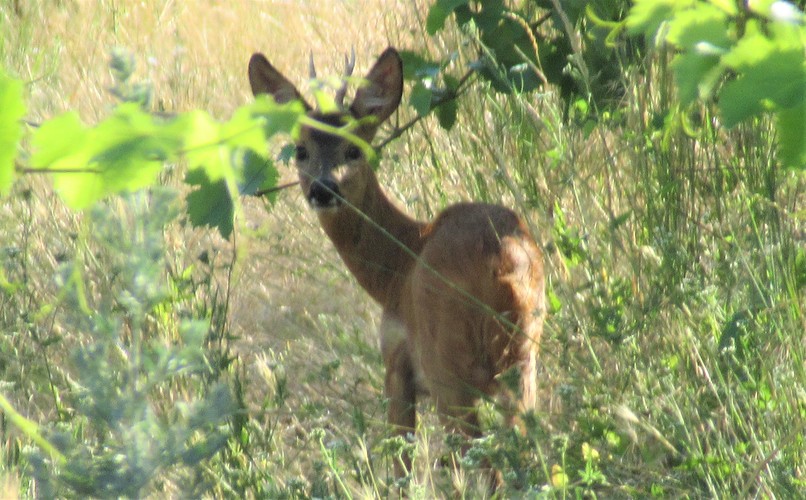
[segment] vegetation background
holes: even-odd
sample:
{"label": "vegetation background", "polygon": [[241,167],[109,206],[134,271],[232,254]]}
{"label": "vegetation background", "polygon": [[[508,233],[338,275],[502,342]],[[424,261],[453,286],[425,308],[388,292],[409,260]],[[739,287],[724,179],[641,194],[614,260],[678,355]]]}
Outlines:
{"label": "vegetation background", "polygon": [[[419,218],[431,217],[449,203],[469,199],[504,203],[523,213],[546,252],[551,309],[541,350],[540,407],[525,438],[500,428],[489,411],[489,434],[464,457],[455,456],[456,442],[442,433],[424,402],[420,433],[412,445],[385,438],[382,365],[376,344],[378,310],[349,276],[296,189],[281,192],[273,205],[251,197],[242,201],[233,237],[226,241],[213,231],[192,229],[178,213],[184,193],[182,165],[167,168],[160,177],[169,189],[115,197],[81,213],[66,208],[45,176],[23,175],[0,205],[0,332],[0,391],[8,401],[2,427],[3,496],[60,496],[369,497],[389,495],[391,463],[403,449],[413,448],[416,470],[409,480],[412,496],[479,495],[472,481],[479,457],[488,456],[504,473],[508,495],[608,497],[798,497],[806,492],[806,320],[805,180],[801,172],[780,168],[770,119],[760,117],[725,130],[703,105],[691,113],[691,128],[665,126],[677,97],[667,55],[658,51],[641,66],[621,66],[619,106],[601,114],[549,87],[533,93],[498,94],[479,79],[459,98],[456,125],[448,132],[427,118],[384,148],[379,176],[387,191]],[[354,47],[361,75],[388,44],[438,60],[456,52],[445,72],[459,78],[477,55],[473,34],[450,23],[434,37],[425,30],[430,2],[268,1],[214,2],[38,0],[0,3],[0,65],[25,81],[29,123],[37,124],[74,109],[87,124],[102,120],[117,102],[109,54],[116,46],[132,52],[136,61],[135,82],[150,82],[154,112],[205,109],[222,120],[251,99],[245,69],[250,53],[260,50],[294,82],[305,82],[310,52],[321,74],[339,74],[343,53]],[[405,124],[417,111],[403,105],[398,121]],[[294,180],[293,167],[280,164],[281,179]],[[460,473],[436,463],[461,462]],[[36,435],[59,450],[50,454]]]}

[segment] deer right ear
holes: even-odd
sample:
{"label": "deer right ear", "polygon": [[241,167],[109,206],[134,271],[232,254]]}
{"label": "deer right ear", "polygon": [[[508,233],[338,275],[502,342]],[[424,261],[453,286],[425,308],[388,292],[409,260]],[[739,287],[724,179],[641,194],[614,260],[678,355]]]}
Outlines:
{"label": "deer right ear", "polygon": [[351,109],[354,116],[360,118],[371,115],[376,117],[379,123],[385,121],[396,109],[401,101],[403,84],[402,70],[402,61],[397,51],[390,46],[381,54],[365,79],[364,85],[357,90]]}
{"label": "deer right ear", "polygon": [[310,109],[293,84],[274,68],[263,54],[259,53],[254,53],[250,59],[248,66],[248,72],[249,80],[253,95],[268,94],[272,96],[276,102],[281,104],[296,100],[300,100],[305,105],[306,109]]}

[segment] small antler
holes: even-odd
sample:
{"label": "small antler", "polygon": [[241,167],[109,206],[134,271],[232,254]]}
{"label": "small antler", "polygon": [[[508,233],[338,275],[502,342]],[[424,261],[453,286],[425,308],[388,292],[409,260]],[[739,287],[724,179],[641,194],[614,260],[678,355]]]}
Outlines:
{"label": "small antler", "polygon": [[309,75],[310,79],[316,79],[317,75],[316,76],[316,71],[314,63],[314,59],[312,51],[310,52],[309,61]]}
{"label": "small antler", "polygon": [[355,67],[356,57],[354,46],[353,48],[352,46],[350,58],[345,53],[345,68],[342,86],[337,91],[335,97],[336,104],[343,108],[343,102],[347,89],[348,79],[352,74]]}

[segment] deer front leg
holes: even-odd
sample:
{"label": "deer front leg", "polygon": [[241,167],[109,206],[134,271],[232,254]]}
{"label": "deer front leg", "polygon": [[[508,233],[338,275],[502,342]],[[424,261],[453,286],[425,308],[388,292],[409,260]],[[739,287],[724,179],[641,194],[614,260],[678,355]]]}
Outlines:
{"label": "deer front leg", "polygon": [[[381,325],[381,349],[386,370],[384,392],[388,402],[388,422],[391,426],[394,433],[403,437],[414,433],[416,420],[416,387],[411,359],[409,354],[405,330],[402,324],[393,319],[385,316]],[[399,461],[395,461],[395,478],[402,478],[411,471],[411,459],[405,452]]]}

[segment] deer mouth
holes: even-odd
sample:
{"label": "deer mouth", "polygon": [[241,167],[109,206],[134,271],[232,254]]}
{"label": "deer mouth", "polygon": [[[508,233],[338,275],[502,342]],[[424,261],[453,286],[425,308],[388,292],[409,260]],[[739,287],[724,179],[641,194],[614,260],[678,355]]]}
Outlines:
{"label": "deer mouth", "polygon": [[307,197],[309,203],[311,207],[317,210],[322,210],[335,209],[341,206],[342,200],[341,194],[337,183],[332,179],[316,179],[310,186]]}

